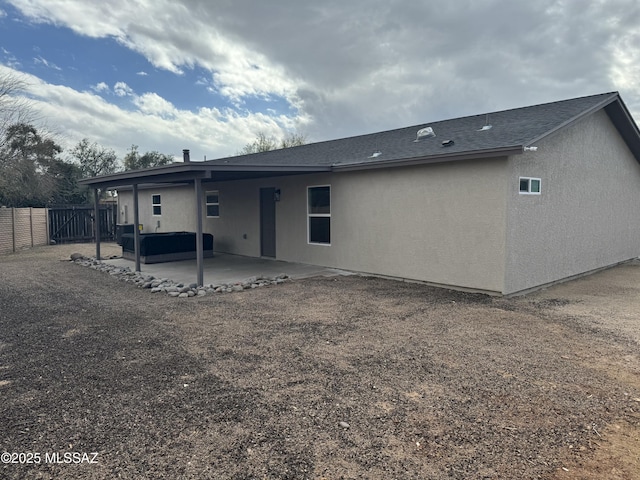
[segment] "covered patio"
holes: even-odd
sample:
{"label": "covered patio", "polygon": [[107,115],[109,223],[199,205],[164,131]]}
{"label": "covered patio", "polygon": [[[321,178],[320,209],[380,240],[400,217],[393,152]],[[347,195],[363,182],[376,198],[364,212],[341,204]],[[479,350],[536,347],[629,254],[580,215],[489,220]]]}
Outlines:
{"label": "covered patio", "polygon": [[[293,280],[317,276],[351,275],[351,272],[312,265],[262,258],[248,257],[237,255],[216,253],[213,258],[203,258],[203,285],[219,285],[241,283],[252,278],[274,278],[280,275],[285,275]],[[197,260],[184,260],[142,265],[142,273],[150,275],[156,278],[166,278],[187,285],[194,283],[195,279],[194,273],[197,268]],[[135,261],[122,258],[103,260],[104,263],[121,267],[133,267]]]}
{"label": "covered patio", "polygon": [[[195,260],[146,265],[142,270],[140,255],[140,233],[138,228],[134,228],[133,234],[135,247],[133,264],[136,272],[148,272],[154,276],[170,278],[188,284],[195,283],[199,286],[220,282],[217,278],[234,278],[221,283],[232,283],[249,277],[262,275],[269,276],[265,273],[254,273],[262,270],[279,272],[272,276],[284,273],[294,278],[307,272],[329,270],[322,267],[308,265],[295,267],[291,264],[261,258],[247,258],[243,260],[239,256],[216,254],[216,258],[205,260],[203,252],[203,183],[304,174],[330,171],[331,167],[326,165],[269,165],[244,163],[243,158],[235,159],[234,163],[224,160],[220,162],[194,162],[190,160],[189,150],[184,149],[183,154],[183,162],[164,166],[105,175],[81,180],[80,184],[86,185],[94,190],[95,218],[98,218],[100,191],[107,189],[130,188],[133,193],[133,225],[139,225],[139,214],[138,195],[139,187],[151,185],[170,185],[183,184],[192,185],[196,214],[195,236],[196,240]],[[99,222],[95,222],[96,258],[101,260]],[[122,265],[131,266],[131,260],[119,259],[107,262],[127,262]],[[290,273],[279,268],[284,264],[291,265]],[[248,272],[243,278],[236,277]],[[164,271],[168,274],[156,273]]]}

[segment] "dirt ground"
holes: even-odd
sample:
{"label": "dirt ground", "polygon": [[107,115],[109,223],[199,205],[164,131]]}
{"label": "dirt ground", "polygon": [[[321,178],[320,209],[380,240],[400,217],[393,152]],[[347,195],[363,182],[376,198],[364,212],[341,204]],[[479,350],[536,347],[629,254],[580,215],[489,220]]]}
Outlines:
{"label": "dirt ground", "polygon": [[73,251],[93,254],[92,245],[48,246],[0,258],[0,452],[32,454],[1,457],[0,478],[81,479],[183,479],[640,479],[640,266],[629,264],[523,297],[504,299],[368,277],[315,278],[231,294],[182,299],[155,295],[99,272],[65,261]]}

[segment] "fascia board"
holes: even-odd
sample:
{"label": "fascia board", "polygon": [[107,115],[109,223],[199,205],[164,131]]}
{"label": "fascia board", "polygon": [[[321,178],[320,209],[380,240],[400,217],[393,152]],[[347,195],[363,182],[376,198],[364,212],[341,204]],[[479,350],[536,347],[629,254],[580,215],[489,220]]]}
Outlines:
{"label": "fascia board", "polygon": [[439,155],[434,155],[426,157],[421,157],[373,162],[367,162],[355,164],[336,165],[332,166],[334,171],[348,171],[385,168],[408,166],[433,163],[439,163],[468,160],[515,155],[523,153],[523,145],[515,145],[513,146],[503,147],[494,149]]}

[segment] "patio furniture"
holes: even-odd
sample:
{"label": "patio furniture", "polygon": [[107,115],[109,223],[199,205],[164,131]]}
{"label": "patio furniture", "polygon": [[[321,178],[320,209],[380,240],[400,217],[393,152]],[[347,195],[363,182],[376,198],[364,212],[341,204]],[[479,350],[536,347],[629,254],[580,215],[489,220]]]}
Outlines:
{"label": "patio furniture", "polygon": [[[140,234],[140,262],[147,264],[192,259],[196,259],[196,234],[193,232],[167,232],[165,233],[156,233]],[[127,259],[135,260],[134,233],[122,233],[122,256]],[[205,258],[213,257],[213,235],[204,232],[203,237],[203,253]]]}

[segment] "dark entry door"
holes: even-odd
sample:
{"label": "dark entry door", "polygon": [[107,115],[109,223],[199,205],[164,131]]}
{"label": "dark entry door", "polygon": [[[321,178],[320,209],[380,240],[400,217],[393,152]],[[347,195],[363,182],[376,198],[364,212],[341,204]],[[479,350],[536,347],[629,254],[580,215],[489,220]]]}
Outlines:
{"label": "dark entry door", "polygon": [[275,197],[275,188],[260,188],[260,220],[261,242],[261,255],[267,257],[271,257],[275,258],[276,254],[276,229],[275,222],[276,218]]}

